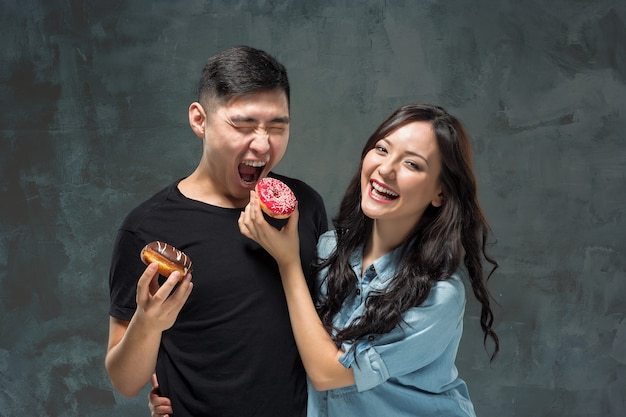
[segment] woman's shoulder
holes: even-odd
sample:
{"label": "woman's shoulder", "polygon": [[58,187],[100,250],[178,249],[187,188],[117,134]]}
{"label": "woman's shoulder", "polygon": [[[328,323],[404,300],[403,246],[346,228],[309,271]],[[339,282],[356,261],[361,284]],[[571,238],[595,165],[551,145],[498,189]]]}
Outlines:
{"label": "woman's shoulder", "polygon": [[455,272],[447,279],[438,281],[434,284],[428,297],[433,304],[443,305],[451,303],[465,305],[465,287],[463,281],[461,272]]}
{"label": "woman's shoulder", "polygon": [[322,234],[319,239],[317,246],[318,256],[322,258],[328,257],[336,247],[337,238],[335,230],[329,230]]}

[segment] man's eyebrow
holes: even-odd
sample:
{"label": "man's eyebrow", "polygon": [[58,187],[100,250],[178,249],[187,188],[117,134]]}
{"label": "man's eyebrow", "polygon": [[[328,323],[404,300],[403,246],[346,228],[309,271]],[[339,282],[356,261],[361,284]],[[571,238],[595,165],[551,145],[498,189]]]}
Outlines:
{"label": "man's eyebrow", "polygon": [[274,123],[278,123],[289,124],[290,120],[291,119],[287,116],[283,117],[278,117],[272,120],[271,122]]}
{"label": "man's eyebrow", "polygon": [[228,118],[231,122],[236,123],[246,123],[257,122],[259,121],[251,117],[241,116],[234,115],[236,116],[231,116]]}
{"label": "man's eyebrow", "polygon": [[[239,116],[235,115],[235,116],[230,117],[231,122],[236,123],[259,123],[259,120],[252,117],[244,116]],[[283,116],[285,117],[277,117],[269,121],[269,123],[274,123],[289,124],[290,120],[291,119],[287,116]]]}

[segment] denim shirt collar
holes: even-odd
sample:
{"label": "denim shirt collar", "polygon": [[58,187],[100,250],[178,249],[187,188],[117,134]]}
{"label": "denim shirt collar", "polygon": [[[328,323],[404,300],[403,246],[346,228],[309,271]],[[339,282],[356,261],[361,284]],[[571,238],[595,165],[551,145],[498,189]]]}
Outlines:
{"label": "denim shirt collar", "polygon": [[396,273],[397,268],[400,260],[401,251],[401,247],[397,248],[377,259],[371,264],[363,275],[361,274],[363,263],[363,245],[354,251],[350,258],[350,264],[357,277],[365,284],[370,284],[371,279],[376,278],[371,283],[372,289],[381,289],[386,286]]}

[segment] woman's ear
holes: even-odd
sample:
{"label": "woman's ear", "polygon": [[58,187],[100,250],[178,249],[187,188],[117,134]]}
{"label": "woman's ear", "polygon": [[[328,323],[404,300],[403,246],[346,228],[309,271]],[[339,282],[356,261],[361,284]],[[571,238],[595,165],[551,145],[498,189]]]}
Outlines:
{"label": "woman's ear", "polygon": [[440,191],[431,202],[431,204],[435,207],[440,207],[443,203],[445,199],[442,191]]}
{"label": "woman's ear", "polygon": [[195,102],[190,105],[188,114],[190,126],[195,134],[203,140],[205,136],[205,130],[207,118],[206,112],[200,103]]}

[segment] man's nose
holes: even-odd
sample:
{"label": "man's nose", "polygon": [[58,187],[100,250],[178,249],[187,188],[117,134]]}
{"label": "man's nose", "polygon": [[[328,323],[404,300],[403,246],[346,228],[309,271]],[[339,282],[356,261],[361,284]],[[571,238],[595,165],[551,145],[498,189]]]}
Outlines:
{"label": "man's nose", "polygon": [[262,127],[260,127],[254,130],[254,137],[250,146],[253,150],[259,153],[265,153],[269,151],[270,147],[270,136],[268,130]]}

